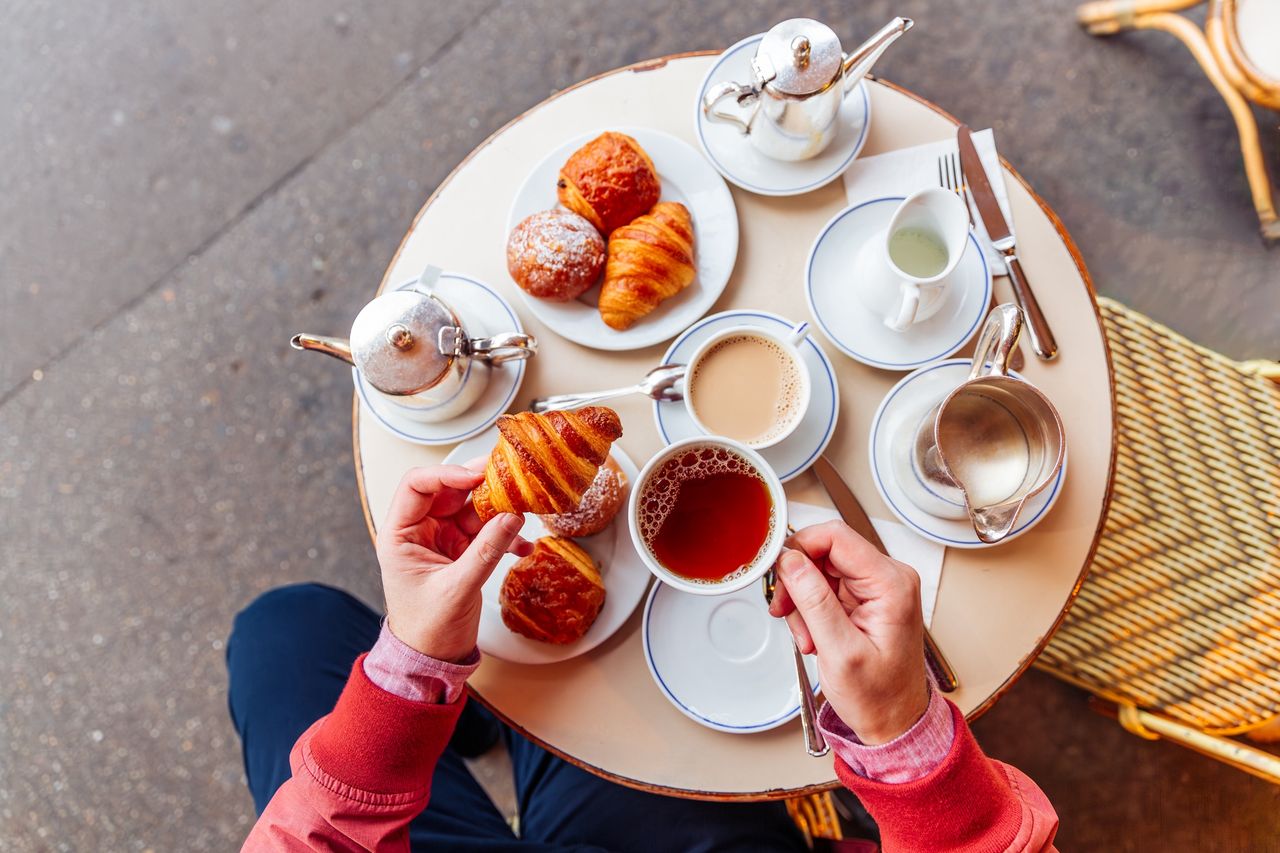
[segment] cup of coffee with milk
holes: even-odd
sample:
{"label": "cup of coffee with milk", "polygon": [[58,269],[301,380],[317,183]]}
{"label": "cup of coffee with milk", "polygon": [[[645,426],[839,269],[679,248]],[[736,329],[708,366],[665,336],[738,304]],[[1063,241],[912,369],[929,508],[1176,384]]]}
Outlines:
{"label": "cup of coffee with milk", "polygon": [[684,402],[691,419],[703,434],[729,438],[755,450],[771,447],[790,436],[802,420],[810,401],[810,374],[799,347],[808,336],[811,327],[802,322],[787,333],[779,334],[762,327],[740,326],[726,329],[708,338],[692,355],[686,368]]}
{"label": "cup of coffee with milk", "polygon": [[856,258],[853,279],[855,293],[867,309],[881,318],[888,328],[901,333],[936,314],[942,304],[949,278],[963,255],[969,237],[969,216],[967,206],[956,194],[941,188],[928,188],[915,193],[902,201],[882,235],[868,241]]}

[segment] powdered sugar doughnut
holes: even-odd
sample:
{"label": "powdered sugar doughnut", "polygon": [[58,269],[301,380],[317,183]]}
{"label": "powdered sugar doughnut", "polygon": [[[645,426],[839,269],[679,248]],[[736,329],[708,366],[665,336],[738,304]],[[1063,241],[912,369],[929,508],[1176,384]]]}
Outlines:
{"label": "powdered sugar doughnut", "polygon": [[575,299],[599,279],[604,267],[606,255],[604,240],[590,222],[578,214],[562,209],[553,209],[532,214],[516,225],[509,236],[507,247],[508,270],[517,285],[533,296],[552,301],[567,301]]}
{"label": "powdered sugar doughnut", "polygon": [[626,498],[626,477],[611,456],[600,468],[595,478],[584,494],[577,508],[570,512],[557,515],[541,515],[540,518],[550,533],[565,537],[581,537],[593,535],[606,528],[621,508]]}

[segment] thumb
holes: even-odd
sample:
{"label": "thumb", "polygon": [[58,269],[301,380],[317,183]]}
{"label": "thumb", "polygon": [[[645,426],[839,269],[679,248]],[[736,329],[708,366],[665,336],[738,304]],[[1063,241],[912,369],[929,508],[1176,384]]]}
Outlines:
{"label": "thumb", "polygon": [[512,545],[523,525],[523,517],[510,513],[502,513],[487,521],[463,553],[455,562],[456,574],[459,585],[477,591],[482,587],[502,557]]}
{"label": "thumb", "polygon": [[779,576],[797,610],[803,618],[819,656],[824,648],[833,648],[842,642],[847,635],[850,624],[848,616],[822,571],[802,551],[788,550],[781,555],[777,564]]}

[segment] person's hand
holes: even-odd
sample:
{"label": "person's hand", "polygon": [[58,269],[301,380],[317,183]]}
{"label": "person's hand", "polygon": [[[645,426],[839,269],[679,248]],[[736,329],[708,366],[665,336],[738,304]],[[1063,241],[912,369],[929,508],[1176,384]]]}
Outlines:
{"label": "person's hand", "polygon": [[802,652],[817,655],[823,693],[839,717],[868,745],[884,743],[902,734],[922,716],[930,700],[923,653],[923,628],[918,575],[911,567],[886,556],[842,522],[833,521],[803,529],[792,537],[778,562],[780,585],[769,611],[776,616],[785,616]]}
{"label": "person's hand", "polygon": [[518,537],[524,518],[505,512],[482,525],[467,496],[483,480],[483,474],[462,466],[448,465],[408,470],[398,485],[385,521],[377,536],[376,549],[384,586],[389,628],[397,638],[420,652],[443,661],[459,662],[475,648],[482,602],[481,588],[506,551],[523,555],[532,550],[529,543]]}

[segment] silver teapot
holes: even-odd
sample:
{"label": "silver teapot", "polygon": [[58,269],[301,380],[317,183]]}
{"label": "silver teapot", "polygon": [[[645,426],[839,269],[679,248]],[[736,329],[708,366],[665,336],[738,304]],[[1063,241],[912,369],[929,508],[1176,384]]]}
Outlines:
{"label": "silver teapot", "polygon": [[421,422],[438,422],[455,417],[471,407],[487,386],[491,367],[532,356],[536,351],[536,340],[528,334],[510,333],[487,337],[469,337],[458,314],[432,290],[442,271],[430,266],[413,286],[385,293],[368,303],[354,319],[349,340],[301,333],[289,341],[295,349],[318,351],[352,364],[372,389],[383,399],[396,407],[405,417]]}
{"label": "silver teapot", "polygon": [[[838,36],[827,26],[813,19],[797,18],[781,22],[765,33],[751,62],[752,80],[748,83],[726,81],[715,84],[705,94],[701,106],[706,119],[735,125],[761,153],[778,160],[797,161],[811,158],[822,152],[834,138],[838,128],[837,115],[845,95],[856,87],[887,47],[914,25],[910,18],[897,17],[852,52],[844,55]],[[731,98],[739,109],[724,112],[719,105]]]}

